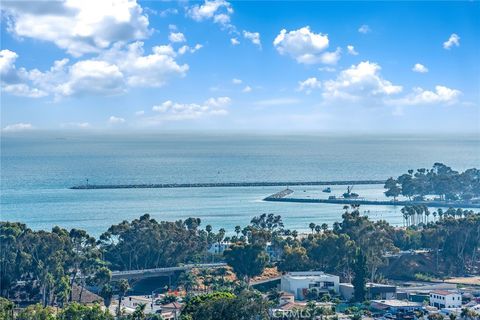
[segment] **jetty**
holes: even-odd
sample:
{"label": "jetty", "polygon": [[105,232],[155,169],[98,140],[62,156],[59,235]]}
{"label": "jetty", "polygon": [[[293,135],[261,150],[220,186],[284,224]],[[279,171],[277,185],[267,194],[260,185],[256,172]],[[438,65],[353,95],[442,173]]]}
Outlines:
{"label": "jetty", "polygon": [[227,182],[193,183],[172,183],[150,184],[87,184],[70,187],[70,189],[79,190],[102,189],[148,189],[157,188],[161,189],[168,188],[195,188],[236,187],[259,187],[282,186],[310,186],[333,185],[361,185],[380,184],[384,184],[386,180],[352,180],[348,181],[289,181],[271,182],[267,181],[261,182]]}
{"label": "jetty", "polygon": [[462,201],[415,201],[403,200],[399,201],[389,200],[373,200],[361,199],[339,198],[331,199],[309,198],[296,198],[288,197],[294,190],[287,189],[271,195],[263,199],[264,201],[298,203],[321,203],[325,204],[362,205],[378,205],[401,206],[424,205],[428,207],[447,208],[480,208],[480,203],[474,203]]}

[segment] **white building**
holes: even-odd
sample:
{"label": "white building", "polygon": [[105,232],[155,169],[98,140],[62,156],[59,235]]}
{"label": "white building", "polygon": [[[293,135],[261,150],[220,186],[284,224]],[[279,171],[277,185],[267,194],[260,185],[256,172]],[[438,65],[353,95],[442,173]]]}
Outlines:
{"label": "white building", "polygon": [[179,318],[182,304],[178,302],[173,302],[165,305],[161,305],[155,302],[161,296],[153,296],[153,301],[151,295],[144,296],[127,296],[122,298],[121,309],[127,314],[132,314],[139,305],[145,305],[144,314],[157,314],[161,315],[164,320],[175,320]]}
{"label": "white building", "polygon": [[155,313],[156,311],[161,309],[161,307],[160,306],[155,304],[152,300],[152,296],[146,295],[144,296],[126,296],[122,298],[121,303],[121,308],[128,314],[130,314],[134,312],[137,306],[141,305],[145,305],[145,313]]}
{"label": "white building", "polygon": [[287,292],[292,293],[295,297],[295,299],[302,300],[304,299],[309,289],[317,290],[319,293],[323,292],[327,293],[332,290],[338,293],[339,291],[339,277],[334,275],[327,274],[320,271],[307,271],[305,272],[290,272],[282,276],[281,281],[281,290]]}
{"label": "white building", "polygon": [[430,305],[435,307],[439,309],[448,308],[460,308],[462,305],[462,301],[460,293],[450,291],[442,290],[437,290],[430,292]]}

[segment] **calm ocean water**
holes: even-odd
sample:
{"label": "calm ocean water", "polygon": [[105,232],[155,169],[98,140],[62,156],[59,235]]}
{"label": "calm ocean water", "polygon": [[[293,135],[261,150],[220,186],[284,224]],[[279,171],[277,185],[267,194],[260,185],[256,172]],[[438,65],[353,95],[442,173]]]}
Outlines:
{"label": "calm ocean water", "polygon": [[[215,229],[222,227],[232,232],[235,225],[246,225],[253,216],[263,213],[281,214],[290,229],[307,230],[310,222],[331,224],[341,218],[342,210],[341,205],[319,204],[272,203],[260,201],[266,196],[283,189],[279,187],[162,189],[70,190],[70,186],[84,184],[87,178],[91,184],[119,183],[123,184],[136,183],[236,182],[251,181],[292,181],[382,179],[398,175],[411,168],[430,167],[436,162],[442,162],[458,170],[480,166],[480,138],[476,136],[420,136],[380,136],[218,135],[185,134],[129,135],[91,135],[67,133],[3,135],[1,142],[1,220],[20,221],[35,229],[49,229],[55,225],[70,228],[83,228],[96,237],[114,223],[135,218],[144,213],[150,213],[155,219],[174,220],[191,216],[200,217],[203,225],[212,224]],[[366,206],[361,209],[374,219],[385,219],[394,224],[402,224],[399,208],[379,206]],[[356,186],[354,191],[365,197],[379,199],[383,197],[381,186]],[[295,196],[322,196],[320,187],[295,187]],[[345,187],[333,187],[333,194],[341,194]]]}

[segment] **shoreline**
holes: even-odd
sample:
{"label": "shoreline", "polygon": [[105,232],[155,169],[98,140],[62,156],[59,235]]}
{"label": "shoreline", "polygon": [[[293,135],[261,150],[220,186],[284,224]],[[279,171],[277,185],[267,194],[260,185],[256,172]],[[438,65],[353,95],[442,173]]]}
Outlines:
{"label": "shoreline", "polygon": [[263,201],[274,202],[304,203],[312,203],[335,204],[339,204],[350,205],[354,204],[363,205],[379,205],[402,206],[420,205],[424,205],[428,207],[445,208],[480,208],[480,204],[473,203],[457,202],[424,201],[412,201],[404,200],[400,201],[386,200],[377,200],[355,199],[318,199],[296,198],[280,197],[278,193],[277,193],[263,199]]}

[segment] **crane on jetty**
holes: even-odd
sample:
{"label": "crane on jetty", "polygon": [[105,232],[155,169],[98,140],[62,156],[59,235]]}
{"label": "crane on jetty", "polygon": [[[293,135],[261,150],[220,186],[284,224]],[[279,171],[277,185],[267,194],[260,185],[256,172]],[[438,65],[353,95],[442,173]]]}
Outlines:
{"label": "crane on jetty", "polygon": [[355,199],[359,197],[360,196],[356,193],[353,193],[352,191],[354,186],[353,185],[351,186],[347,186],[347,192],[343,193],[343,198],[348,199]]}

